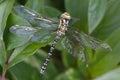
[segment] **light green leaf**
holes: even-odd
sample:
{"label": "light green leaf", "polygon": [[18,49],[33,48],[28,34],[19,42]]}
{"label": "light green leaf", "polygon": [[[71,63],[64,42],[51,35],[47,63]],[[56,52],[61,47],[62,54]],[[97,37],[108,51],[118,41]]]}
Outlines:
{"label": "light green leaf", "polygon": [[88,13],[88,21],[89,29],[89,33],[91,33],[98,25],[104,16],[106,10],[107,4],[107,0],[89,0],[89,4]]}
{"label": "light green leaf", "polygon": [[120,69],[116,69],[114,70],[113,70],[105,74],[104,74],[101,76],[93,80],[119,80],[120,78]]}
{"label": "light green leaf", "polygon": [[14,3],[14,0],[7,0],[3,2],[0,4],[0,65],[3,66],[5,61],[7,60],[7,58],[5,46],[3,39],[3,34],[6,24],[7,19],[9,14],[10,14],[12,7]]}
{"label": "light green leaf", "polygon": [[[120,7],[119,9],[120,5],[120,1],[118,0],[109,0],[107,6],[107,10],[106,11],[103,19],[96,29],[93,33],[94,36],[98,38],[103,39],[107,38],[108,36],[114,32],[114,30],[118,29],[120,26],[120,17],[119,19],[120,15]],[[103,1],[105,0],[100,0]]]}
{"label": "light green leaf", "polygon": [[74,69],[70,68],[71,69],[66,70],[66,72],[59,75],[54,79],[57,80],[87,80],[82,77],[82,73],[81,75],[80,72]]}
{"label": "light green leaf", "polygon": [[120,41],[119,43],[120,39],[119,35],[120,33],[120,28],[118,29],[111,34],[106,41],[109,43],[112,48],[112,51],[107,51],[98,49],[96,53],[95,54],[93,60],[94,58],[94,65],[92,65],[92,70],[91,68],[92,72],[92,76],[95,77],[100,75],[116,67],[117,67],[118,63],[119,65],[120,57],[120,53],[119,55],[120,49]]}
{"label": "light green leaf", "polygon": [[119,40],[120,42],[120,36],[119,38],[120,30],[120,21],[119,23],[120,19],[120,11],[119,7],[120,1],[116,0],[109,0],[107,8],[107,10],[104,17],[102,21],[97,28],[93,33],[93,35],[102,39],[108,38],[104,41],[108,42],[108,43],[112,48],[112,52],[110,52],[102,50],[97,50],[97,51],[93,59],[94,60],[93,63],[92,67],[94,67],[90,70],[92,70],[92,76],[95,77],[100,75],[106,72],[107,72],[112,69],[116,67],[117,67],[117,66],[119,63],[120,59],[119,55],[120,49],[119,50],[120,45]]}

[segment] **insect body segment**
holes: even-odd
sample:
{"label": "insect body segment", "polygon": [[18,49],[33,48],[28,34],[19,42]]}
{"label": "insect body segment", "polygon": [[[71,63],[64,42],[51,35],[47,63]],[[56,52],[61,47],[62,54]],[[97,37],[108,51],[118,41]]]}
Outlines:
{"label": "insect body segment", "polygon": [[63,34],[64,35],[67,30],[68,25],[70,18],[71,20],[71,15],[70,17],[69,13],[66,12],[62,14],[60,20],[59,26],[58,29],[57,34],[61,34],[59,35]]}
{"label": "insect body segment", "polygon": [[48,63],[52,54],[53,54],[54,49],[57,42],[60,37],[60,35],[57,35],[54,40],[51,47],[49,52],[42,67],[40,71],[41,74],[43,74],[46,69]]}
{"label": "insect body segment", "polygon": [[58,27],[57,34],[53,42],[49,52],[42,67],[40,71],[41,74],[43,74],[46,69],[46,68],[51,56],[52,55],[56,44],[58,40],[61,36],[62,35],[64,35],[67,30],[68,25],[69,21],[71,18],[71,16],[66,12],[62,14],[61,17],[60,22]]}

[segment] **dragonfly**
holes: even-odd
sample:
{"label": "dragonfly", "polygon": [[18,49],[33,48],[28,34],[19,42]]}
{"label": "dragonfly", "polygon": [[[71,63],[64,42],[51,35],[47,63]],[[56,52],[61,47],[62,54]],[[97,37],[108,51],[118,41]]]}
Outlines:
{"label": "dragonfly", "polygon": [[[85,58],[85,52],[84,54],[86,47],[93,49],[91,50],[97,50],[95,49],[99,47],[99,46],[105,49],[107,49],[111,50],[111,47],[106,43],[91,36],[86,34],[83,32],[78,30],[77,28],[69,26],[72,24],[72,20],[73,20],[68,12],[65,12],[61,14],[60,19],[47,18],[41,15],[35,11],[26,7],[20,5],[15,7],[14,8],[15,12],[20,16],[25,19],[30,23],[35,26],[39,26],[39,28],[43,28],[41,29],[49,31],[52,33],[56,32],[54,33],[56,34],[54,39],[52,43],[49,51],[44,63],[43,64],[40,71],[41,74],[44,74],[45,71],[52,55],[58,40],[62,37],[62,41],[61,41],[63,46],[68,52],[69,53],[73,55],[74,56],[78,56],[79,53],[82,57],[83,58]],[[18,26],[19,28],[22,27],[26,27],[22,29],[30,30],[28,31],[33,30],[37,29],[36,28],[25,26],[15,25],[10,28],[10,31],[15,34],[16,34],[14,30],[13,32],[13,28],[15,31],[16,27],[19,31]],[[48,33],[47,35],[49,35]]]}

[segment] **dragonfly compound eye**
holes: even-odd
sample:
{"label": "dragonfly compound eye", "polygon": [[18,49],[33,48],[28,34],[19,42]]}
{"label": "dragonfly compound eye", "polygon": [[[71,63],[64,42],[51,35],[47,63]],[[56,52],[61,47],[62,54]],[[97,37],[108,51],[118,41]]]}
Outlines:
{"label": "dragonfly compound eye", "polygon": [[62,15],[61,13],[61,18],[65,19],[70,20],[71,18],[70,14],[66,12],[65,11]]}

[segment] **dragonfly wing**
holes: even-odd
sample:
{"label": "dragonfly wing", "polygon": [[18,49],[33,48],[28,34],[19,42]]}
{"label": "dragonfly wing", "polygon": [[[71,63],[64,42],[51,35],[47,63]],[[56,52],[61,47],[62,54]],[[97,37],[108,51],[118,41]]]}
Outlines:
{"label": "dragonfly wing", "polygon": [[81,45],[77,45],[80,44],[76,42],[78,41],[75,42],[70,39],[67,38],[69,37],[64,37],[62,41],[62,44],[63,46],[68,52],[69,53],[74,56],[77,57],[79,57],[82,61],[86,61],[85,60],[84,47]]}
{"label": "dragonfly wing", "polygon": [[11,35],[11,38],[14,45],[15,40],[16,42],[20,42],[19,46],[20,45],[22,45],[29,41],[36,43],[45,45],[54,39],[56,33],[54,32],[50,32],[50,31],[45,29],[35,28],[27,26],[16,25],[11,27],[10,28],[10,32],[16,36],[18,38],[13,39]]}
{"label": "dragonfly wing", "polygon": [[10,32],[17,35],[30,35],[38,31],[36,30],[38,29],[32,28],[34,27],[24,26],[19,25],[15,25],[11,27],[10,28]]}
{"label": "dragonfly wing", "polygon": [[82,60],[87,62],[86,54],[85,50],[87,46],[88,47],[94,50],[100,46],[100,47],[111,50],[111,47],[106,43],[100,40],[97,40],[97,39],[87,35],[88,34],[86,34],[82,32],[80,32],[76,29],[74,28],[69,29],[66,33],[66,36],[63,40],[62,42],[63,46],[67,51],[73,55],[78,57],[82,59]]}
{"label": "dragonfly wing", "polygon": [[94,50],[99,47],[101,47],[108,50],[111,50],[111,47],[106,43],[93,37],[86,34],[82,32],[78,33],[79,32],[74,32],[79,35],[79,38],[84,46],[88,47]]}
{"label": "dragonfly wing", "polygon": [[58,25],[58,21],[53,19],[47,18],[46,18],[42,16],[38,13],[31,9],[27,8],[23,6],[18,5],[20,6],[15,6],[14,9],[15,13],[16,13],[20,16],[25,19],[33,25],[36,26],[40,26],[38,27],[44,28],[50,30],[56,30]]}
{"label": "dragonfly wing", "polygon": [[[94,50],[99,47],[101,47],[105,49],[111,50],[111,47],[106,43],[93,37],[91,37],[91,36],[77,30],[78,29],[73,28],[69,30],[66,34],[70,40],[74,42],[76,41],[80,44],[78,45],[82,45],[84,47],[88,47]],[[69,37],[70,36],[72,37]]]}

